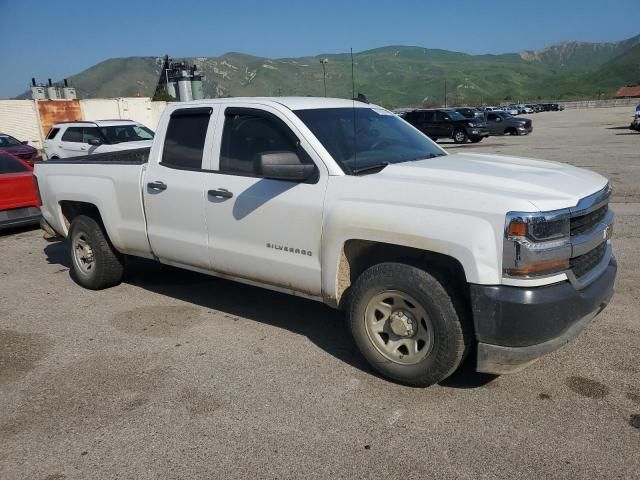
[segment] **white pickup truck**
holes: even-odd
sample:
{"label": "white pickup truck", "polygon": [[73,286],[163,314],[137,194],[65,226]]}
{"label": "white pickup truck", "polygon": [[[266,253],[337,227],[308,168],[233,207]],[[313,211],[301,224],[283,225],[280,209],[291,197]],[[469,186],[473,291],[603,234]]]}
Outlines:
{"label": "white pickup truck", "polygon": [[383,108],[348,100],[319,98],[230,98],[170,104],[162,117],[151,149],[37,163],[35,171],[42,200],[43,228],[48,239],[67,237],[72,277],[83,287],[97,290],[118,284],[122,280],[125,256],[130,255],[310,298],[346,311],[355,342],[372,367],[387,378],[409,385],[426,386],[441,381],[455,371],[469,351],[474,353],[478,371],[500,374],[515,371],[576,337],[586,325],[611,300],[617,267],[611,248],[613,213],[608,206],[611,191],[606,179],[595,173],[558,163],[514,157],[469,153],[449,154],[409,124]]}

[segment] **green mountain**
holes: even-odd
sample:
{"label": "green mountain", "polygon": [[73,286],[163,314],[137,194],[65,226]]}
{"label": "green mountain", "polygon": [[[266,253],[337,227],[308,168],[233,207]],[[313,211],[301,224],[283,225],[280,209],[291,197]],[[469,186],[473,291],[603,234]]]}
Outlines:
{"label": "green mountain", "polygon": [[[611,94],[621,85],[640,81],[640,35],[620,42],[598,44],[579,42],[567,42],[536,51],[497,55],[470,55],[464,53],[410,46],[388,46],[354,54],[355,91],[364,93],[373,102],[389,107],[443,102],[446,87],[448,103],[495,103],[507,100],[568,99],[586,96],[597,96],[599,91]],[[352,93],[351,58],[349,54],[327,54],[305,57],[272,59],[237,53],[229,53],[216,57],[197,57],[183,59],[197,65],[205,77],[204,92],[209,97],[231,96],[324,95],[323,72],[319,59],[326,58],[326,95],[350,98]],[[152,96],[162,72],[162,59],[158,57],[131,57],[106,60],[70,78],[80,98],[93,98],[127,96]]]}

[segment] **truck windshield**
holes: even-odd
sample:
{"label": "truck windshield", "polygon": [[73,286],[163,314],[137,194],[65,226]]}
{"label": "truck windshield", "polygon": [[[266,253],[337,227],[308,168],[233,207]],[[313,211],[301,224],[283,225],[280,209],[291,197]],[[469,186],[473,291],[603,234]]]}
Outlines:
{"label": "truck windshield", "polygon": [[357,107],[359,108],[334,108],[299,110],[293,111],[307,126],[346,173],[353,174],[362,171],[371,171],[377,166],[384,167],[385,165],[446,155],[444,151],[425,136],[395,115],[383,109]]}
{"label": "truck windshield", "polygon": [[139,125],[118,125],[99,128],[101,133],[108,143],[113,144],[125,142],[152,140],[155,133],[146,127]]}

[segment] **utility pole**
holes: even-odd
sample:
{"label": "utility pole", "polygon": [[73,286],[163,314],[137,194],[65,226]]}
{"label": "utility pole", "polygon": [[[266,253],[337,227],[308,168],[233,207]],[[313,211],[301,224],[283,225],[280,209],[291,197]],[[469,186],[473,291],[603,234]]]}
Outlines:
{"label": "utility pole", "polygon": [[326,64],[327,64],[329,60],[326,58],[319,59],[319,61],[322,66],[323,70],[323,76],[324,92],[324,96],[327,97],[326,77]]}
{"label": "utility pole", "polygon": [[444,82],[444,106],[446,109],[447,105],[447,82],[445,77]]}

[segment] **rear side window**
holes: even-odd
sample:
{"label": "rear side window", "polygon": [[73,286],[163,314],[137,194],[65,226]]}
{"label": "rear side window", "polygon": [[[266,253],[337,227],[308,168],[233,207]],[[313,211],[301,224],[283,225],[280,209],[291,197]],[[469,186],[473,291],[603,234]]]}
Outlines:
{"label": "rear side window", "polygon": [[29,168],[20,162],[8,155],[4,155],[0,154],[0,174],[16,173],[29,171]]}
{"label": "rear side window", "polygon": [[203,152],[208,125],[212,109],[208,108],[194,108],[173,111],[170,119],[165,139],[161,164],[166,166],[183,169],[202,169]]}
{"label": "rear side window", "polygon": [[241,114],[227,114],[223,131],[220,160],[220,172],[249,176],[254,176],[254,162],[260,153],[273,152],[296,152],[297,148],[292,137],[284,126],[273,120],[259,115]]}
{"label": "rear side window", "polygon": [[51,140],[55,138],[59,132],[60,130],[60,128],[51,128],[46,138],[49,140]]}
{"label": "rear side window", "polygon": [[69,127],[64,133],[61,140],[71,142],[82,143],[83,139],[83,127]]}

